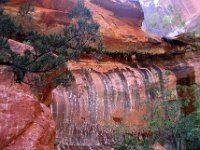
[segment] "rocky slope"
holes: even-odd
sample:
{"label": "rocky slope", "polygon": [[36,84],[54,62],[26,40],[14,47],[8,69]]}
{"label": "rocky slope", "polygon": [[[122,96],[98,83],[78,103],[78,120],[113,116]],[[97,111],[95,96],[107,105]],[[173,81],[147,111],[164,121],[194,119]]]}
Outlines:
{"label": "rocky slope", "polygon": [[[163,53],[169,49],[163,42],[160,38],[147,33],[143,32],[141,28],[144,15],[140,5],[138,1],[127,1],[99,0],[84,0],[85,5],[90,9],[93,14],[94,19],[101,25],[100,31],[103,38],[104,44],[108,51],[112,51],[131,52],[139,50],[148,53]],[[36,21],[36,26],[40,31],[45,33],[60,32],[63,25],[69,24],[70,20],[66,18],[66,15],[75,4],[76,0],[70,0],[54,1],[56,0],[47,1],[33,0],[34,9],[31,13]],[[18,6],[24,2],[23,0],[11,0],[5,8],[8,11],[16,14],[18,10]]]}
{"label": "rocky slope", "polygon": [[200,33],[200,26],[199,22],[200,14],[200,2],[195,0],[144,0],[140,0],[142,6],[144,11],[145,16],[144,25],[145,30],[161,36],[168,36],[166,35],[173,36],[181,33],[188,32],[195,32]]}

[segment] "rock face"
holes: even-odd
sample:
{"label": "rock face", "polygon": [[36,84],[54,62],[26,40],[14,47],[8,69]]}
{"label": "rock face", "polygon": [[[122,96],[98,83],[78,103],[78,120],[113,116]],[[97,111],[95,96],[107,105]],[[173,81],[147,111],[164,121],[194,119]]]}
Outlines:
{"label": "rock face", "polygon": [[[124,1],[102,0],[84,0],[85,5],[90,9],[93,14],[94,19],[100,24],[100,31],[103,38],[104,44],[108,51],[116,51],[131,52],[139,50],[149,52],[150,46],[157,53],[162,53],[167,49],[160,38],[147,33],[143,32],[141,28],[144,15],[140,5],[138,1],[132,1],[128,0]],[[31,14],[35,18],[38,29],[45,33],[60,32],[63,25],[69,24],[70,20],[66,18],[66,14],[72,9],[76,2],[76,0],[61,0],[57,1],[53,0],[49,1],[33,0],[34,10]],[[16,1],[12,0],[5,7],[8,12],[17,13],[18,6],[24,2],[24,0],[20,0]]]}
{"label": "rock face", "polygon": [[102,62],[98,64],[90,59],[82,59],[80,63],[70,63],[69,66],[73,71],[76,81],[69,87],[57,87],[53,92],[53,103],[51,107],[57,126],[57,138],[59,142],[65,145],[73,145],[81,147],[87,147],[103,149],[112,146],[113,131],[117,125],[122,126],[125,124],[128,126],[130,132],[139,133],[145,132],[145,127],[146,123],[142,120],[142,115],[151,113],[147,109],[145,104],[151,101],[156,101],[163,100],[163,96],[165,95],[165,91],[170,90],[175,91],[168,99],[174,99],[179,93],[176,92],[176,84],[189,85],[196,83],[200,83],[199,76],[200,65],[199,53],[187,53],[187,56],[182,55],[172,59],[164,60],[162,57],[160,60],[150,56],[152,58],[138,58],[138,67],[131,67],[122,63],[109,61]]}
{"label": "rock face", "polygon": [[159,45],[161,49],[159,52],[163,53],[164,48],[162,41],[157,37],[149,34],[142,31],[141,27],[141,23],[143,19],[143,13],[141,9],[141,6],[137,3],[139,2],[129,3],[126,1],[118,1],[120,2],[113,1],[109,1],[105,0],[101,1],[95,0],[92,1],[86,0],[85,3],[88,8],[92,11],[94,18],[100,25],[101,26],[100,31],[103,37],[103,40],[104,44],[108,51],[114,52],[116,51],[127,52],[131,52],[140,50],[145,51],[148,44],[149,50],[151,46],[151,48],[155,48],[157,46],[154,45]]}
{"label": "rock face", "polygon": [[[176,90],[177,83],[184,85],[189,85],[200,82],[199,74],[200,74],[200,56],[199,52],[188,52],[178,55],[163,59],[160,55],[159,59],[153,59],[158,55],[152,56],[140,54],[136,55],[134,67],[125,63],[109,58],[104,58],[98,65],[94,59],[84,57],[78,62],[72,62],[68,63],[68,67],[72,70],[76,80],[70,87],[58,87],[51,92],[53,101],[51,108],[57,127],[57,139],[59,144],[67,146],[73,149],[75,147],[89,149],[89,148],[102,149],[109,149],[113,146],[112,139],[116,126],[121,126],[126,125],[131,133],[141,133],[145,132],[146,123],[142,119],[143,115],[151,114],[145,104],[151,101],[155,102],[163,99],[165,91],[169,89],[174,90],[173,94],[169,99],[176,97],[179,93]],[[26,86],[22,85],[13,85],[9,86],[12,82],[4,68],[2,68],[0,74],[0,108],[1,118],[0,127],[4,129],[0,131],[0,135],[2,135],[0,139],[1,145],[0,149],[14,149],[18,150],[33,149],[49,150],[53,149],[53,145],[55,138],[55,126],[50,113],[45,106],[36,101]],[[12,50],[21,54],[27,46],[9,39]],[[181,39],[185,42],[185,37]],[[169,81],[165,83],[159,81]]]}
{"label": "rock face", "polygon": [[[75,2],[75,0],[58,0],[60,1],[52,0],[48,0],[44,1],[40,0],[33,0],[32,3],[36,6],[43,8],[49,9],[63,11],[72,9],[71,8],[71,6],[73,6]],[[9,3],[9,5],[11,5],[15,6],[20,5],[28,1],[24,0],[10,0]]]}
{"label": "rock face", "polygon": [[132,2],[131,2],[128,0],[122,1],[124,0],[119,1],[107,0],[108,1],[102,0],[91,0],[91,2],[102,7],[103,8],[108,10],[112,12],[114,17],[118,18],[124,22],[129,24],[133,26],[139,27],[139,29],[142,25],[142,24],[144,17],[143,11],[139,2],[136,1]]}
{"label": "rock face", "polygon": [[[199,24],[200,18],[200,2],[195,0],[169,0],[168,2],[160,0],[160,6],[164,6],[169,8],[170,5],[177,9],[177,11],[180,11],[180,17],[182,17],[182,21],[186,24],[183,27],[184,30],[182,31],[187,32],[195,32],[200,33],[200,22]],[[182,32],[178,32],[174,34],[179,34]],[[168,5],[165,4],[168,3]]]}
{"label": "rock face", "polygon": [[55,124],[53,120],[50,112],[47,107],[41,104],[37,101],[35,99],[29,91],[26,86],[19,85],[15,85],[12,80],[8,78],[11,74],[6,71],[6,69],[1,67],[0,72],[0,84],[1,82],[0,89],[0,149],[3,150],[54,150],[55,132]]}
{"label": "rock face", "polygon": [[190,32],[195,32],[200,33],[200,26],[199,22],[200,18],[200,2],[195,0],[152,0],[140,0],[142,6],[144,11],[145,16],[144,25],[145,30],[152,33],[162,36],[174,36],[181,33]]}
{"label": "rock face", "polygon": [[[94,18],[101,26],[100,31],[102,35],[104,44],[109,51],[133,52],[134,51],[139,52],[135,55],[131,56],[131,64],[122,63],[122,60],[116,60],[109,58],[102,60],[100,64],[96,64],[96,60],[89,58],[83,58],[78,62],[72,62],[68,63],[68,67],[72,70],[76,80],[70,87],[58,87],[52,91],[50,95],[53,101],[51,109],[57,128],[57,138],[59,145],[63,146],[83,148],[88,149],[110,149],[113,144],[112,139],[116,126],[123,126],[125,123],[129,128],[131,133],[145,132],[146,123],[141,119],[144,114],[150,114],[146,105],[144,105],[150,101],[156,102],[163,99],[165,92],[169,89],[174,91],[169,99],[171,100],[179,94],[176,89],[176,84],[187,85],[196,83],[200,83],[200,56],[199,52],[193,53],[194,52],[166,55],[145,55],[143,51],[160,54],[174,48],[174,41],[178,46],[185,43],[182,41],[166,39],[164,40],[146,33],[141,30],[141,23],[143,19],[143,14],[138,1],[118,0],[119,1],[109,0],[84,0],[85,5],[92,11]],[[0,113],[7,117],[1,117],[0,127],[4,128],[0,132],[0,141],[1,145],[0,149],[45,149],[52,150],[55,131],[55,126],[46,107],[35,101],[27,87],[13,85],[8,89],[8,81],[5,77],[3,70],[0,77],[1,84],[0,89]],[[54,0],[48,1],[33,0],[35,8],[32,14],[38,25],[42,27],[42,19],[47,27],[51,32],[53,28],[60,29],[61,26],[70,22],[70,20],[65,19],[65,15],[75,5],[75,0],[57,1]],[[11,0],[6,7],[7,11],[17,12],[16,6],[24,2]],[[23,45],[22,49],[18,47],[19,43],[9,40],[14,51],[21,53],[26,45]],[[169,81],[164,83],[159,81]]]}
{"label": "rock face", "polygon": [[159,4],[160,6],[163,5],[164,7],[168,7],[170,5],[174,5],[176,7],[181,11],[181,16],[182,16],[184,20],[189,20],[193,17],[197,15],[199,15],[200,11],[200,2],[199,2],[195,0],[168,0],[164,1],[160,0]]}
{"label": "rock face", "polygon": [[[112,139],[113,135],[112,131],[116,129],[116,125],[121,125],[126,124],[131,132],[142,133],[145,127],[145,123],[143,122],[142,117],[147,112],[145,106],[145,102],[161,99],[164,88],[168,86],[173,89],[176,81],[175,75],[169,75],[170,81],[166,86],[159,82],[162,79],[166,78],[165,74],[165,70],[157,66],[153,66],[146,68],[133,68],[121,63],[113,62],[103,62],[97,65],[95,61],[87,60],[81,60],[81,63],[76,64],[76,63],[71,64],[76,81],[72,86],[67,88],[61,87],[56,88],[53,92],[53,100],[52,109],[53,115],[57,124],[57,138],[63,145],[73,145],[82,147],[86,146],[91,147],[99,147],[99,149],[107,149],[104,147],[108,147],[112,146]],[[156,89],[160,96],[159,98],[156,98],[155,94],[152,90],[152,86]]]}

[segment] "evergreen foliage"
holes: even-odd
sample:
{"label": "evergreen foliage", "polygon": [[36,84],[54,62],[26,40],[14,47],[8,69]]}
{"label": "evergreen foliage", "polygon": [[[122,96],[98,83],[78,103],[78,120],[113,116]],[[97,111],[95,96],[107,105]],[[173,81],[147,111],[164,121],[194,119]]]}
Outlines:
{"label": "evergreen foliage", "polygon": [[19,33],[20,29],[19,27],[12,19],[9,15],[5,14],[3,9],[0,9],[0,36],[6,38],[12,38],[16,37],[17,33]]}
{"label": "evergreen foliage", "polygon": [[159,100],[143,104],[148,106],[148,111],[149,113],[144,115],[144,120],[148,122],[148,125],[146,130],[146,134],[132,135],[126,133],[131,133],[126,130],[126,132],[122,131],[123,132],[118,133],[114,140],[115,144],[115,150],[125,150],[129,149],[134,150],[152,150],[155,143],[159,143],[164,146],[168,150],[199,150],[200,146],[200,134],[199,136],[200,128],[200,89],[200,85],[194,85],[190,86],[179,86],[178,90],[184,91],[182,89],[192,91],[192,93],[195,97],[195,101],[192,105],[196,108],[194,112],[186,115],[183,110],[186,108],[191,107],[189,102],[191,101],[191,97],[185,97],[183,98],[179,97],[173,100],[168,100],[168,98],[172,96],[172,91],[166,91],[162,100],[160,102]]}
{"label": "evergreen foliage", "polygon": [[[92,15],[90,11],[79,1],[77,5],[67,16],[73,19],[77,20],[77,22],[65,27],[63,33],[58,34],[44,35],[39,33],[34,30],[25,34],[21,40],[22,41],[31,45],[34,49],[28,49],[21,55],[11,51],[6,41],[10,38],[14,38],[18,33],[22,33],[19,28],[16,24],[10,17],[10,16],[1,11],[0,16],[0,65],[4,65],[9,66],[12,70],[14,74],[14,78],[17,83],[22,83],[22,82],[30,84],[35,81],[43,81],[38,78],[43,78],[50,72],[57,70],[65,69],[67,61],[74,59],[78,60],[82,52],[88,47],[92,44],[97,46],[100,39],[99,32],[99,25],[92,19]],[[58,75],[55,80],[55,85],[60,84],[67,85],[73,80],[73,76],[68,69],[64,74]],[[31,8],[31,1],[28,1],[28,3],[22,5],[19,10],[19,13],[22,17],[28,15]],[[25,77],[27,73],[35,74],[33,79],[26,79]]]}
{"label": "evergreen foliage", "polygon": [[33,1],[29,0],[25,3],[23,4],[19,7],[19,12],[17,12],[21,15],[19,16],[26,17],[29,15],[30,11],[33,11],[34,8],[32,6],[32,2]]}
{"label": "evergreen foliage", "polygon": [[0,0],[0,5],[1,3],[5,3],[9,0]]}

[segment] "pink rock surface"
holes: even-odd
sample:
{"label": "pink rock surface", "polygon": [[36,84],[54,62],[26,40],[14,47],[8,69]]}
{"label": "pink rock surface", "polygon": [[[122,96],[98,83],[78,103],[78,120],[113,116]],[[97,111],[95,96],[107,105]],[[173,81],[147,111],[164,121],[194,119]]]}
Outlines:
{"label": "pink rock surface", "polygon": [[155,149],[153,150],[167,150],[165,148],[158,143],[154,144],[153,148]]}
{"label": "pink rock surface", "polygon": [[10,73],[6,72],[4,68],[1,68],[0,71],[0,126],[0,149],[3,150],[54,150],[55,130],[55,124],[53,120],[50,112],[47,107],[41,104],[33,97],[31,93],[25,85],[16,85],[12,82],[11,78],[12,78]]}

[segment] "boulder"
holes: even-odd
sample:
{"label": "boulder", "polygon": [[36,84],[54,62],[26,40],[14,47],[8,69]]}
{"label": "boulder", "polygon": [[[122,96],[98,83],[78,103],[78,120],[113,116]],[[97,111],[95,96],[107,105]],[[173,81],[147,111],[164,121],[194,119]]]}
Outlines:
{"label": "boulder", "polygon": [[54,150],[55,130],[55,124],[51,115],[51,113],[47,107],[39,103],[36,99],[31,93],[29,89],[26,85],[20,85],[13,83],[12,78],[12,74],[8,72],[6,68],[1,67],[0,72],[0,131],[0,149],[5,150]]}

